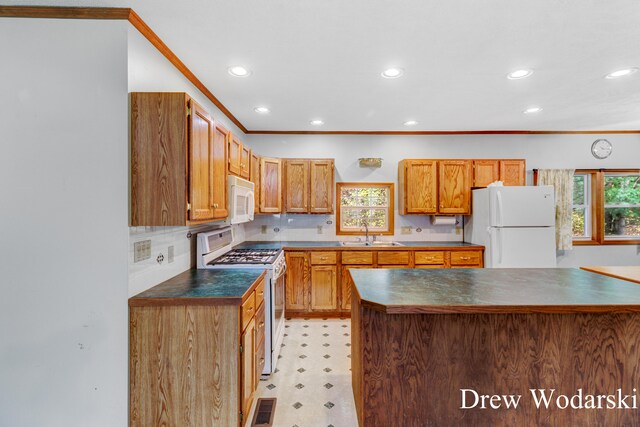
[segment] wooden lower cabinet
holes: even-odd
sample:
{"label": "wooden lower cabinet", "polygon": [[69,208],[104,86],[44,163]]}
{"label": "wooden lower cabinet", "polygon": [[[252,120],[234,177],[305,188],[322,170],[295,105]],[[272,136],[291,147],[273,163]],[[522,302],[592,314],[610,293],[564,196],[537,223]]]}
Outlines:
{"label": "wooden lower cabinet", "polygon": [[260,339],[260,328],[264,328],[264,299],[256,296],[256,290],[265,282],[263,277],[240,305],[150,305],[136,302],[134,297],[129,303],[129,371],[130,385],[129,390],[130,426],[143,427],[164,425],[171,426],[191,425],[196,426],[242,426],[248,416],[264,363],[264,339]]}
{"label": "wooden lower cabinet", "polygon": [[351,292],[353,281],[352,283],[351,277],[348,273],[348,269],[372,268],[372,265],[341,265],[341,275],[340,279],[341,283],[341,308],[344,310],[351,310]]}
{"label": "wooden lower cabinet", "polygon": [[317,265],[311,267],[311,284],[310,289],[311,293],[310,310],[335,310],[338,308],[337,285],[337,269],[336,265]]}
{"label": "wooden lower cabinet", "polygon": [[255,338],[255,320],[252,318],[242,335],[241,341],[242,349],[241,358],[242,356],[242,399],[241,397],[243,414],[248,414],[253,401],[254,391],[254,385],[256,384],[255,359],[254,357],[256,345]]}
{"label": "wooden lower cabinet", "polygon": [[350,316],[352,282],[347,269],[369,268],[483,268],[483,248],[468,249],[460,247],[446,250],[431,250],[420,248],[410,248],[399,250],[357,250],[350,249],[340,250],[285,250],[287,269],[285,283],[285,308],[287,317],[335,317]]}

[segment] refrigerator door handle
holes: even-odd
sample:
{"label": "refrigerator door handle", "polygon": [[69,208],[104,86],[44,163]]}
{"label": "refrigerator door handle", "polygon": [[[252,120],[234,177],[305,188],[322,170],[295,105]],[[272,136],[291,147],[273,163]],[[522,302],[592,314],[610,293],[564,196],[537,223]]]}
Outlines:
{"label": "refrigerator door handle", "polygon": [[498,226],[502,226],[503,218],[503,211],[502,196],[500,190],[496,191],[497,205],[497,215],[498,213],[497,224]]}
{"label": "refrigerator door handle", "polygon": [[498,228],[496,230],[498,246],[498,264],[502,264],[503,245],[503,241],[502,230]]}

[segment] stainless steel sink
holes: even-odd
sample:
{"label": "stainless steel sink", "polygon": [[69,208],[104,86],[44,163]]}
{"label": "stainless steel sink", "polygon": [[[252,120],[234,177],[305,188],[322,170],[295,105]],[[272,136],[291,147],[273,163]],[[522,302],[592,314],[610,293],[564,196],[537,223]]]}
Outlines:
{"label": "stainless steel sink", "polygon": [[348,241],[340,242],[341,246],[354,247],[386,247],[401,246],[405,246],[401,243],[397,242],[389,242],[377,241],[372,243],[370,242],[360,242]]}

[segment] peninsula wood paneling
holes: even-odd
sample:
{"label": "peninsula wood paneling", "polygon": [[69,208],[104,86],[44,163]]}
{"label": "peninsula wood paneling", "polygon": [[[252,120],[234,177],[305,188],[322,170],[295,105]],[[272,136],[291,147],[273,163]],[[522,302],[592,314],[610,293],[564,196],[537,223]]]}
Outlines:
{"label": "peninsula wood paneling", "polygon": [[161,426],[210,426],[214,425],[239,426],[239,357],[228,357],[239,353],[239,306],[175,306],[171,307],[130,307],[130,425],[136,427]]}
{"label": "peninsula wood paneling", "polygon": [[[640,363],[636,353],[640,345],[640,318],[635,314],[541,314],[519,315],[510,314],[414,315],[386,314],[360,306],[355,301],[352,316],[353,351],[352,356],[353,387],[360,425],[390,426],[395,425],[553,425],[561,426],[578,425],[640,425],[640,412],[633,410],[558,409],[553,402],[549,409],[537,410],[529,389],[556,389],[556,394],[574,395],[581,388],[585,394],[614,394],[619,387],[628,395],[636,388]],[[461,389],[473,389],[482,394],[521,394],[522,398],[517,409],[461,409]]]}

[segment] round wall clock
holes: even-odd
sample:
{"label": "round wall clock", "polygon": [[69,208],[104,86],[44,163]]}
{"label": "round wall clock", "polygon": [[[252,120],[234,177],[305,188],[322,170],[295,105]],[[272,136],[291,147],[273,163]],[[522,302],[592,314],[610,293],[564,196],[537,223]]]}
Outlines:
{"label": "round wall clock", "polygon": [[612,144],[606,139],[598,139],[593,142],[591,147],[591,151],[593,156],[598,159],[604,159],[610,156],[612,149]]}

